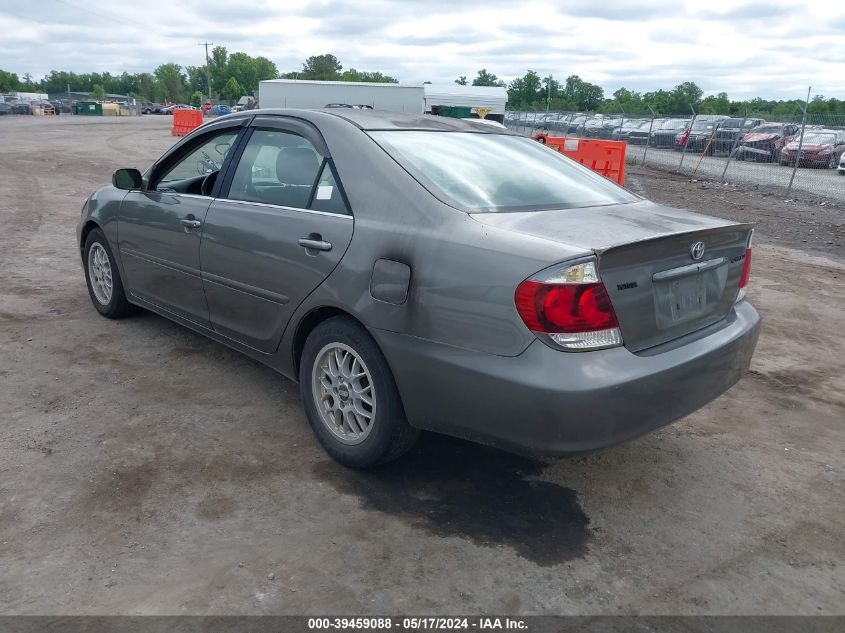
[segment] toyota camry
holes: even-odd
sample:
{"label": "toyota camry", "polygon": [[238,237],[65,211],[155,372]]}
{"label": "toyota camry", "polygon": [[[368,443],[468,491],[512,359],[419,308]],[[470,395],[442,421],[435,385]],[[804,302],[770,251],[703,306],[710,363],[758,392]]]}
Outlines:
{"label": "toyota camry", "polygon": [[441,432],[528,454],[564,455],[596,450],[633,438],[687,415],[727,391],[748,369],[759,331],[759,317],[744,295],[751,262],[751,226],[650,203],[542,144],[500,128],[455,119],[354,109],[254,110],[222,117],[186,135],[144,172],[122,168],[85,202],[78,228],[78,246],[93,307],[106,318],[120,318],[144,307],[261,361],[299,385],[306,416],[318,440],[332,457],[350,467],[365,467],[396,458],[409,449],[421,430]]}

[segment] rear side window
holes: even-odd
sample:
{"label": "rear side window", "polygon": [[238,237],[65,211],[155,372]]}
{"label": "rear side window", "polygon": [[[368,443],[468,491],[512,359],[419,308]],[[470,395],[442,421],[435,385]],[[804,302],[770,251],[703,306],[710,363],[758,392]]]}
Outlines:
{"label": "rear side window", "polygon": [[257,129],[253,132],[236,168],[228,196],[231,199],[263,203],[296,208],[308,208],[312,191],[323,166],[323,159],[310,142],[302,136],[286,131]]}
{"label": "rear side window", "polygon": [[310,209],[327,212],[347,214],[348,210],[341,191],[338,185],[330,163],[325,160]]}

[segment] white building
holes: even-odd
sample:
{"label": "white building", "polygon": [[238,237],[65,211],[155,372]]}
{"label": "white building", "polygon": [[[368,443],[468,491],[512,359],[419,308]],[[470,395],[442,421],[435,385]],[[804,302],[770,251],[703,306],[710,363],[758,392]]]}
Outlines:
{"label": "white building", "polygon": [[263,108],[321,108],[334,104],[343,104],[353,106],[363,105],[376,109],[413,113],[423,113],[424,93],[422,85],[403,84],[305,80],[274,79],[259,82],[259,105]]}

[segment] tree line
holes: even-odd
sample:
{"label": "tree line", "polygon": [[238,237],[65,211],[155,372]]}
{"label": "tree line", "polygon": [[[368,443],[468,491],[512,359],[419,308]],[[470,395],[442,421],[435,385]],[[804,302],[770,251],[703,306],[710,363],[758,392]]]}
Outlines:
{"label": "tree line", "polygon": [[107,72],[78,73],[54,70],[38,81],[28,74],[19,77],[16,73],[0,70],[0,93],[13,91],[36,92],[61,95],[69,92],[90,92],[94,98],[103,99],[106,94],[124,95],[144,100],[163,102],[190,102],[198,106],[209,94],[216,100],[233,101],[256,92],[260,81],[278,78],[291,78],[348,81],[398,83],[397,79],[379,72],[364,71],[353,68],[345,70],[334,55],[328,54],[308,57],[298,70],[280,74],[275,63],[265,57],[253,57],[243,52],[228,53],[226,47],[218,46],[211,49],[207,66],[182,66],[174,62],[160,64],[153,72],[111,74]]}
{"label": "tree line", "polygon": [[[114,75],[107,72],[78,73],[53,70],[39,81],[26,74],[20,78],[16,73],[0,70],[0,92],[24,91],[60,94],[68,91],[87,92],[100,99],[106,94],[128,95],[142,100],[201,103],[210,94],[215,100],[230,101],[256,93],[259,81],[277,78],[388,83],[397,83],[398,79],[377,71],[366,71],[350,68],[345,70],[336,55],[325,54],[308,57],[298,69],[280,74],[276,65],[266,57],[253,57],[243,52],[229,53],[223,45],[211,49],[208,65],[182,66],[174,62],[162,64],[151,72]],[[470,81],[465,74],[454,80],[458,85],[498,86],[507,88],[509,108],[560,111],[575,111],[645,115],[652,110],[657,114],[720,114],[767,117],[793,116],[799,113],[798,100],[767,100],[760,98],[742,101],[730,100],[726,92],[706,96],[696,83],[689,81],[679,84],[670,90],[639,92],[620,88],[607,97],[602,87],[570,74],[562,83],[551,76],[543,77],[531,70],[507,83],[484,68]],[[845,101],[816,94],[808,109],[813,114],[845,114]]]}
{"label": "tree line", "polygon": [[[693,81],[682,82],[670,90],[663,89],[647,92],[640,92],[619,88],[608,97],[601,86],[585,81],[577,75],[570,75],[562,84],[551,76],[543,77],[531,70],[507,84],[483,68],[471,83],[477,86],[505,86],[508,92],[508,108],[518,110],[576,111],[615,114],[649,115],[652,111],[656,114],[718,114],[767,118],[801,115],[799,105],[803,106],[802,100],[767,100],[759,97],[748,100],[730,100],[726,92],[705,96],[702,89]],[[832,114],[845,115],[845,101],[816,94],[809,103],[808,111],[813,114]],[[467,76],[461,76],[454,81],[462,85],[468,85]]]}

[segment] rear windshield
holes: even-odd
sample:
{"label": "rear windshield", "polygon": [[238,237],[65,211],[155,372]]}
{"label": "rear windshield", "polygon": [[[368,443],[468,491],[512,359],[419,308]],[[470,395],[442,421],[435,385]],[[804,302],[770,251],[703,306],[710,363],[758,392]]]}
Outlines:
{"label": "rear windshield", "polygon": [[501,212],[575,208],[635,202],[638,198],[601,176],[534,140],[512,135],[423,131],[377,131],[370,133],[374,140],[436,197],[447,204],[469,212]]}
{"label": "rear windshield", "polygon": [[684,119],[669,119],[662,124],[660,128],[662,130],[671,130],[684,129],[689,123],[689,121]]}
{"label": "rear windshield", "polygon": [[730,118],[723,121],[720,127],[724,128],[737,129],[743,128],[748,129],[753,127],[755,122],[754,120],[738,118]]}
{"label": "rear windshield", "polygon": [[691,128],[694,131],[710,131],[714,129],[719,123],[719,121],[709,120],[696,120],[693,124]]}

